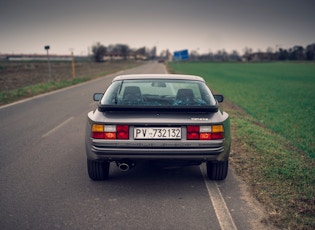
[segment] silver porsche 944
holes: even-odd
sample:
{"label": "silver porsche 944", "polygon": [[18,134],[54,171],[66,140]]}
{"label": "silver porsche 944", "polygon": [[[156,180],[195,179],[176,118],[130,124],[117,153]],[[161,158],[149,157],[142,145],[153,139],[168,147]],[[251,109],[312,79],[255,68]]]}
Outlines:
{"label": "silver porsche 944", "polygon": [[137,161],[149,160],[188,165],[199,165],[205,161],[209,180],[223,180],[227,177],[231,142],[229,115],[220,109],[219,103],[223,101],[223,95],[213,95],[202,77],[188,75],[166,74],[143,74],[139,75],[123,75],[115,77],[104,93],[95,93],[93,99],[98,102],[97,109],[88,113],[86,129],[86,147],[88,175],[93,180],[106,180],[109,175],[110,162],[115,162],[120,169],[125,171],[136,165]]}

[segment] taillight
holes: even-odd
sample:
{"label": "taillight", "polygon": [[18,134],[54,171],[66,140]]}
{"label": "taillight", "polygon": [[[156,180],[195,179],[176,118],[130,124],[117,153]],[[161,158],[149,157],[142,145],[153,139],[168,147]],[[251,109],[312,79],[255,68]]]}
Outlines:
{"label": "taillight", "polygon": [[127,125],[118,125],[116,126],[117,134],[117,139],[129,139],[129,126]]}
{"label": "taillight", "polygon": [[91,137],[95,139],[129,139],[129,126],[127,125],[107,125],[93,124],[92,127]]}
{"label": "taillight", "polygon": [[94,124],[93,123],[91,130],[92,128],[91,133],[91,137],[97,139],[104,139],[104,125]]}
{"label": "taillight", "polygon": [[223,125],[213,125],[211,126],[187,126],[187,140],[215,140],[224,139],[224,129]]}
{"label": "taillight", "polygon": [[199,138],[199,126],[187,126],[187,139],[194,140],[198,140]]}

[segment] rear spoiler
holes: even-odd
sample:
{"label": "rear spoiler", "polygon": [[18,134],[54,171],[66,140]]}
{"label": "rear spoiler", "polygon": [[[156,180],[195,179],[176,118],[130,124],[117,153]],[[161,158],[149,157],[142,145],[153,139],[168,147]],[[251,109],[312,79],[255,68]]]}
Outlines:
{"label": "rear spoiler", "polygon": [[156,106],[143,106],[123,105],[103,105],[99,104],[97,109],[101,112],[114,111],[157,111],[178,112],[216,112],[218,111],[218,107],[217,105],[213,106],[162,106],[164,107]]}
{"label": "rear spoiler", "polygon": [[214,95],[215,98],[217,102],[216,105],[210,106],[162,106],[164,107],[159,106],[155,106],[123,105],[105,105],[101,104],[101,98],[103,97],[103,93],[95,93],[93,96],[93,100],[99,102],[98,105],[98,109],[100,112],[113,111],[160,111],[181,112],[217,112],[219,107],[218,103],[222,103],[224,99],[223,95]]}

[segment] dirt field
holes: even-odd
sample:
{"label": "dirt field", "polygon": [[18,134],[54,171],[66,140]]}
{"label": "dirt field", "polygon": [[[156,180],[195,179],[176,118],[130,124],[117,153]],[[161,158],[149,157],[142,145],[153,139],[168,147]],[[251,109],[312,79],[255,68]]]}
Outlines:
{"label": "dirt field", "polygon": [[[10,61],[12,62],[4,61],[0,61],[0,92],[8,91],[13,89],[17,89],[22,87],[49,81],[58,81],[70,79],[72,78],[72,65],[71,61],[51,61],[51,79],[49,75],[48,63],[44,61]],[[101,63],[89,62],[75,62],[75,77],[78,78],[89,77],[93,77],[115,72],[141,63],[133,61],[127,61],[105,62]]]}

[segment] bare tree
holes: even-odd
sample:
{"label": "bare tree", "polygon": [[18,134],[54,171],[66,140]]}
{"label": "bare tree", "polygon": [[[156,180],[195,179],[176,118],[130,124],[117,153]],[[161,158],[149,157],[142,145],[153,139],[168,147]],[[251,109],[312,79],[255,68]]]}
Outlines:
{"label": "bare tree", "polygon": [[311,44],[306,47],[306,60],[315,60],[315,43],[313,44]]}
{"label": "bare tree", "polygon": [[266,50],[267,55],[269,60],[270,60],[274,59],[273,54],[273,48],[269,46]]}
{"label": "bare tree", "polygon": [[92,50],[93,56],[92,54],[94,61],[98,62],[102,62],[104,59],[104,57],[107,51],[106,47],[99,42],[98,43],[92,46]]}
{"label": "bare tree", "polygon": [[229,56],[229,60],[232,61],[240,61],[241,59],[241,58],[237,50],[233,50],[231,54]]}
{"label": "bare tree", "polygon": [[244,56],[248,62],[249,60],[250,62],[252,52],[253,52],[252,48],[246,47],[244,49]]}
{"label": "bare tree", "polygon": [[127,56],[129,55],[130,49],[128,45],[122,44],[117,44],[116,47],[116,49],[120,55],[121,56],[122,56],[124,60],[127,60]]}
{"label": "bare tree", "polygon": [[296,46],[298,45],[294,46],[291,50],[290,48],[290,52],[289,59],[292,60],[303,60],[305,59],[304,54],[304,48],[301,46]]}

